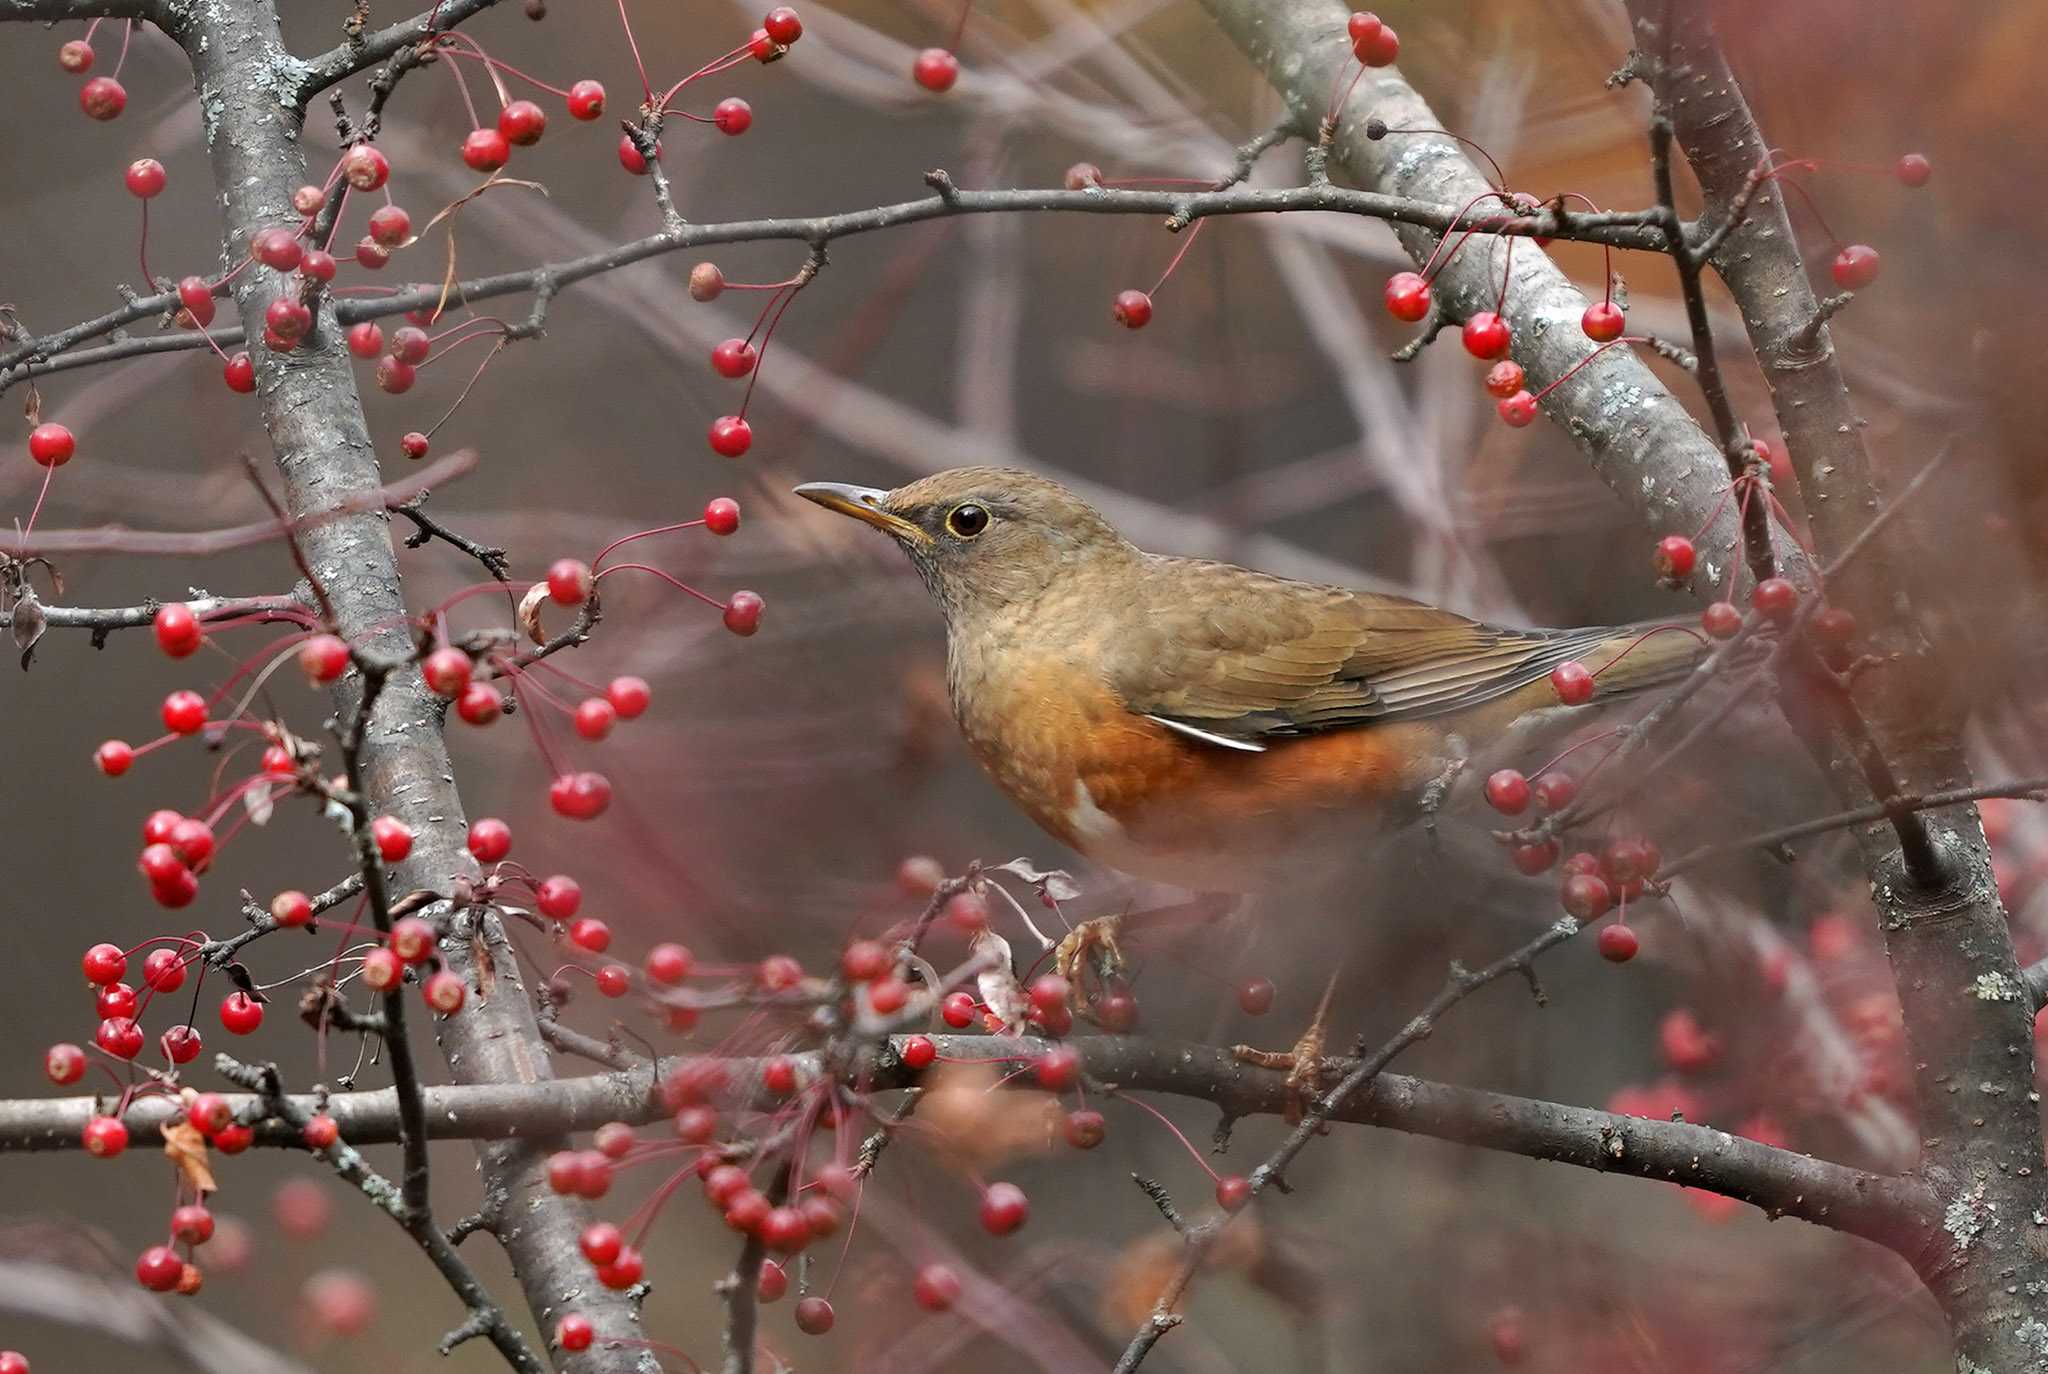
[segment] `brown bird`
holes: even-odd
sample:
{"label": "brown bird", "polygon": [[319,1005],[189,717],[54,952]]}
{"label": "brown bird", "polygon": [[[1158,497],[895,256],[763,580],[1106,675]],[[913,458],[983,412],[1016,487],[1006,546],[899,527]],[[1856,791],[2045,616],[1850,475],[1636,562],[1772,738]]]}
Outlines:
{"label": "brown bird", "polygon": [[946,617],[950,702],[970,749],[1000,787],[1048,832],[1097,862],[1194,890],[1243,893],[1269,884],[1322,846],[1356,849],[1383,829],[1418,817],[1434,784],[1454,776],[1469,751],[1497,744],[1524,720],[1561,707],[1551,670],[1573,660],[1594,674],[1595,700],[1611,699],[1682,675],[1704,651],[1699,635],[1669,623],[1562,630],[1500,628],[1409,599],[1281,578],[1218,562],[1150,554],[1125,541],[1101,514],[1058,484],[1022,471],[975,466],[942,472],[891,491],[820,482],[795,488],[806,499],[884,530],[905,550]]}

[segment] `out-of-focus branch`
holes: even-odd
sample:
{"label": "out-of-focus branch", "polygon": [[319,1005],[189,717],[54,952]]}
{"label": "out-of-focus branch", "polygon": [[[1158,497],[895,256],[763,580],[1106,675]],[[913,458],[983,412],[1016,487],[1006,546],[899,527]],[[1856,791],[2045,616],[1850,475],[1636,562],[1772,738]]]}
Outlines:
{"label": "out-of-focus branch", "polygon": [[40,1259],[0,1258],[0,1313],[20,1321],[47,1322],[75,1328],[96,1338],[115,1338],[148,1351],[151,1366],[171,1361],[198,1374],[242,1374],[259,1369],[268,1374],[314,1374],[313,1370],[293,1357],[257,1341],[202,1308],[189,1304],[171,1305],[136,1284],[124,1265],[108,1260],[104,1272]]}
{"label": "out-of-focus branch", "polygon": [[49,24],[66,21],[102,18],[148,21],[162,26],[171,8],[162,0],[0,0],[0,22],[18,21]]}
{"label": "out-of-focus branch", "polygon": [[[23,542],[12,532],[0,533],[0,555],[15,557],[93,552],[175,557],[200,557],[281,537],[287,532],[278,520],[270,519],[207,531],[144,531],[111,524],[92,529],[40,530]],[[474,472],[480,459],[475,449],[462,449],[435,460],[401,480],[387,484],[378,491],[333,502],[318,512],[298,517],[290,523],[293,530],[306,531],[321,523],[368,511],[393,510],[414,501],[431,488]]]}

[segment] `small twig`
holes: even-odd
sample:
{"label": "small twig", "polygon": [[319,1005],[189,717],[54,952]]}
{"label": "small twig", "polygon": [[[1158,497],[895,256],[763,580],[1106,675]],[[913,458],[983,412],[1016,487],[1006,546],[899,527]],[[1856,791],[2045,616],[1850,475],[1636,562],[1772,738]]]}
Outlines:
{"label": "small twig", "polygon": [[1171,1227],[1177,1232],[1185,1235],[1189,1229],[1187,1221],[1178,1210],[1166,1188],[1157,1181],[1133,1171],[1131,1175],[1133,1181],[1151,1200]]}
{"label": "small twig", "polygon": [[478,560],[494,579],[501,582],[509,582],[509,565],[504,548],[483,545],[453,531],[420,509],[431,493],[423,489],[406,502],[389,508],[394,513],[402,516],[415,525],[415,532],[404,540],[406,547],[416,549],[437,538]]}

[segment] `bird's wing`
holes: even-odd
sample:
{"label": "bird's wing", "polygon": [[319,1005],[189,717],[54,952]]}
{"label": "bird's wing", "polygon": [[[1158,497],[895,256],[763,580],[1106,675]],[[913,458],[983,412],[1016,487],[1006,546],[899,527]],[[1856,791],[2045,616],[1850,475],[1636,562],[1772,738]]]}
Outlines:
{"label": "bird's wing", "polygon": [[1226,565],[1192,560],[1154,559],[1142,580],[1145,616],[1138,630],[1105,649],[1110,681],[1129,709],[1186,732],[1247,741],[1428,716],[1476,705],[1539,679],[1558,664],[1611,640],[1614,630],[1545,631],[1503,629],[1411,600],[1273,577]]}

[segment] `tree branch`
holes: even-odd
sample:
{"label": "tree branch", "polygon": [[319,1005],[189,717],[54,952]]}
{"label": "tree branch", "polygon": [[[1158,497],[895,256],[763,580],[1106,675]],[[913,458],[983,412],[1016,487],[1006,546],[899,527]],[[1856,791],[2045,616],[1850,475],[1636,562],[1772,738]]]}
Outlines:
{"label": "tree branch", "polygon": [[433,34],[447,32],[496,3],[496,0],[444,0],[418,15],[368,35],[360,35],[302,63],[296,80],[287,93],[287,98],[302,113],[315,96],[328,87],[377,64]]}

